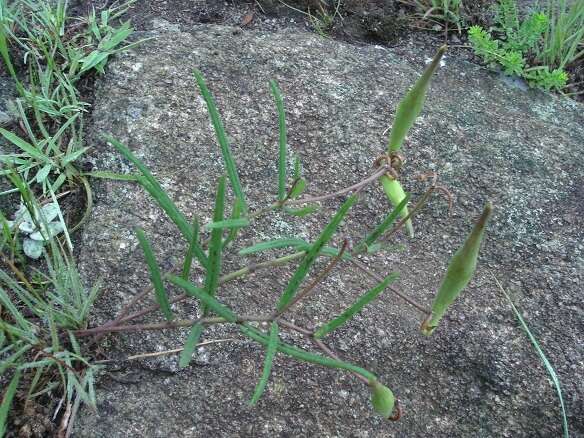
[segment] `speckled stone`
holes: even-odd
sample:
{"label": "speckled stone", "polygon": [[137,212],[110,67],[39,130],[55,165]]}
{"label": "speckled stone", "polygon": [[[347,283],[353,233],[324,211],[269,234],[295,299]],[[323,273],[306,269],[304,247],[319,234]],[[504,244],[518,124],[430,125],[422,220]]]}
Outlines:
{"label": "speckled stone", "polygon": [[[203,339],[237,338],[241,341],[208,345],[191,367],[178,371],[176,355],[126,363],[104,371],[97,387],[98,413],[80,412],[74,434],[78,437],[213,437],[226,436],[297,437],[549,437],[561,435],[560,405],[546,372],[493,279],[494,274],[513,297],[555,367],[562,383],[573,436],[583,435],[584,315],[582,303],[583,258],[584,108],[571,100],[514,88],[477,66],[447,58],[428,95],[427,106],[402,150],[408,159],[403,170],[403,182],[416,199],[426,187],[415,176],[434,170],[456,199],[449,216],[446,201],[436,196],[415,222],[417,236],[412,242],[399,234],[388,251],[362,259],[377,273],[400,272],[399,288],[429,306],[446,264],[488,198],[497,206],[476,277],[431,339],[418,332],[422,316],[389,292],[326,340],[346,359],[369,368],[398,395],[405,414],[398,423],[386,422],[373,414],[367,388],[349,374],[297,362],[278,354],[267,391],[256,407],[247,406],[262,366],[263,350],[227,327],[209,329]],[[94,148],[91,158],[95,169],[129,172],[135,169],[102,140],[107,133],[125,143],[147,164],[189,219],[195,214],[209,222],[216,179],[225,172],[205,107],[191,73],[195,67],[203,72],[222,114],[250,206],[254,211],[275,199],[277,174],[277,117],[267,81],[276,78],[285,97],[290,148],[302,158],[310,194],[319,194],[354,183],[370,172],[373,161],[383,151],[396,103],[420,73],[434,49],[407,47],[408,58],[382,47],[350,45],[306,33],[245,31],[227,27],[205,26],[183,29],[160,22],[148,36],[157,37],[115,57],[98,86],[88,139]],[[181,260],[186,245],[172,225],[137,184],[94,180],[95,207],[78,245],[80,267],[87,281],[103,278],[103,288],[90,324],[101,324],[114,316],[126,301],[148,284],[148,273],[133,229],[143,226],[164,270]],[[291,318],[310,327],[337,313],[373,283],[349,265],[342,265]],[[226,273],[250,262],[236,256],[237,250],[255,241],[293,235],[313,240],[341,200],[326,202],[321,212],[301,220],[278,214],[260,218],[228,252],[223,269]],[[280,268],[225,285],[219,292],[220,299],[244,314],[271,310],[292,271]],[[108,338],[104,348],[110,358],[182,347],[187,330],[122,334]],[[365,191],[360,204],[352,210],[333,242],[338,245],[343,235],[358,240],[389,208],[376,184]],[[197,305],[185,303],[172,307],[180,318],[194,318]],[[287,333],[282,339],[307,347],[305,341]],[[202,272],[194,271],[193,280],[202,282]],[[141,321],[161,321],[160,314]]]}

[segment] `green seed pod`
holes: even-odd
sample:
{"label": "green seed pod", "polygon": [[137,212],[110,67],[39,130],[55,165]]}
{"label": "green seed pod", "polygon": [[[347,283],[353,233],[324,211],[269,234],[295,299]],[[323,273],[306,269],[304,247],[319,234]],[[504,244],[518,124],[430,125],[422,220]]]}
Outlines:
{"label": "green seed pod", "polygon": [[[406,197],[406,195],[399,181],[395,179],[392,179],[385,175],[381,176],[381,182],[385,193],[390,201],[394,207],[398,206]],[[409,236],[412,238],[414,237],[414,232],[411,220],[409,218],[406,223],[406,228]],[[401,210],[400,215],[402,218],[406,217],[409,213],[407,206],[406,206]]]}
{"label": "green seed pod", "polygon": [[423,109],[426,93],[428,89],[434,72],[438,69],[441,60],[447,48],[446,46],[440,47],[432,61],[421,76],[398,105],[395,118],[390,135],[388,146],[388,152],[395,152],[399,150],[408,132]]}
{"label": "green seed pod", "polygon": [[391,390],[382,384],[376,379],[369,380],[369,385],[371,393],[371,401],[375,411],[382,416],[387,419],[391,417],[395,404],[395,398]]}
{"label": "green seed pod", "polygon": [[422,324],[421,329],[422,333],[429,336],[435,329],[448,308],[455,300],[470,281],[475,271],[480,247],[486,226],[492,212],[492,206],[489,201],[485,206],[482,214],[464,243],[462,247],[458,249],[451,259],[445,276],[433,303],[432,312]]}

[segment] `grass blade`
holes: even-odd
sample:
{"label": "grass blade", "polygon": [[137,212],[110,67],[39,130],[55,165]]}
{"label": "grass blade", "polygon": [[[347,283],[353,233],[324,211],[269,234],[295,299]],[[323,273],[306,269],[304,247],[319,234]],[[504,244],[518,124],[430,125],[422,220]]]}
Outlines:
{"label": "grass blade", "polygon": [[256,387],[249,405],[255,405],[260,398],[264,391],[270,376],[273,360],[274,359],[278,342],[278,334],[279,328],[275,320],[271,325],[269,340],[266,349],[266,353],[262,375]]}
{"label": "grass blade", "polygon": [[[235,199],[231,215],[231,219],[240,219],[243,212],[241,202],[237,199]],[[223,242],[223,248],[225,248],[236,238],[238,231],[239,233],[240,228],[236,227],[230,229],[228,235]]]}
{"label": "grass blade", "polygon": [[116,180],[123,181],[139,181],[139,175],[129,174],[122,174],[109,171],[94,171],[90,172],[86,172],[81,175],[88,176],[96,178]]}
{"label": "grass blade", "polygon": [[319,237],[309,250],[290,280],[277,305],[277,310],[279,311],[288,306],[296,293],[302,282],[308,273],[312,265],[318,256],[325,244],[330,240],[340,223],[354,203],[357,201],[358,197],[354,194],[344,203],[321,233]]}
{"label": "grass blade", "polygon": [[360,252],[368,247],[377,241],[395,221],[400,214],[402,210],[406,207],[410,197],[410,194],[406,194],[406,196],[385,218],[380,224],[376,226],[374,230],[365,237],[355,248],[354,253]]}
{"label": "grass blade", "polygon": [[300,196],[304,191],[306,187],[306,180],[303,178],[299,178],[296,182],[291,190],[290,189],[289,199],[294,199]]}
{"label": "grass blade", "polygon": [[[175,224],[188,242],[192,241],[192,233],[191,226],[185,217],[180,211],[145,165],[131,152],[129,148],[111,137],[107,137],[107,141],[113,145],[123,156],[135,165],[142,174],[137,180],[154,199],[160,207]],[[208,264],[206,256],[198,244],[194,247],[194,253],[197,258],[203,267],[207,268]]]}
{"label": "grass blade", "polygon": [[347,309],[334,319],[322,326],[315,332],[314,337],[318,339],[323,337],[344,324],[363,309],[368,304],[372,301],[392,283],[400,276],[396,273],[392,273],[386,277],[383,281],[376,286],[365,293]]}
{"label": "grass blade", "polygon": [[282,96],[276,81],[272,80],[270,82],[271,91],[275,101],[278,113],[279,127],[279,150],[278,173],[278,200],[283,201],[286,196],[286,180],[287,158],[287,137],[285,115]]}
{"label": "grass blade", "polygon": [[205,226],[206,230],[220,229],[224,229],[241,228],[249,225],[250,223],[249,219],[245,218],[239,218],[235,219],[231,218],[233,219],[228,219],[210,223]]}
{"label": "grass blade", "polygon": [[137,227],[136,234],[145,257],[150,273],[150,277],[154,287],[156,300],[160,306],[160,308],[165,317],[169,321],[173,319],[172,310],[171,312],[168,296],[164,288],[160,270],[153,252],[143,230]]}
{"label": "grass blade", "polygon": [[211,296],[203,289],[197,287],[191,283],[181,278],[171,274],[167,275],[167,277],[170,282],[183,289],[189,295],[194,296],[200,300],[203,305],[207,307],[213,312],[227,321],[233,323],[237,322],[237,316],[227,307],[220,303],[216,298]]}
{"label": "grass blade", "polygon": [[12,404],[12,401],[17,390],[19,381],[21,376],[20,371],[16,371],[3,397],[2,402],[0,406],[0,436],[4,436],[6,429],[6,424],[8,417],[8,413]]}
{"label": "grass blade", "polygon": [[[165,192],[159,192],[146,180],[142,176],[138,180],[145,190],[154,198],[169,217],[177,226],[187,241],[191,242],[192,238],[190,226],[184,216],[166,194]],[[208,270],[208,259],[201,247],[199,243],[194,246],[193,251],[194,255],[204,268]]]}
{"label": "grass blade", "polygon": [[243,249],[238,252],[239,255],[247,255],[268,250],[275,249],[285,248],[290,247],[304,249],[308,249],[311,245],[304,240],[297,238],[282,238],[264,242],[262,242]]}
{"label": "grass blade", "polygon": [[198,241],[199,237],[199,225],[198,218],[195,217],[193,220],[192,233],[192,238],[189,245],[185,258],[183,265],[182,274],[182,279],[188,280],[192,264],[193,257],[195,248],[199,245]]}
{"label": "grass blade", "polygon": [[31,157],[36,159],[43,163],[47,163],[51,165],[54,165],[50,158],[44,154],[37,148],[16,135],[0,127],[0,134],[7,140],[19,148]]}
{"label": "grass blade", "polygon": [[564,438],[569,438],[569,432],[566,409],[559,379],[555,371],[534,335],[532,333],[523,317],[511,299],[495,276],[494,278],[499,288],[509,302],[513,311],[523,330],[529,339],[550,377],[556,390],[560,403],[562,419],[563,434]]}
{"label": "grass blade", "polygon": [[[223,228],[217,227],[211,230],[211,235],[209,245],[209,268],[205,280],[205,290],[210,296],[214,296],[217,288],[221,269],[221,259],[223,247]],[[213,222],[218,223],[223,221],[224,212],[225,190],[225,177],[220,177],[218,185],[216,195]],[[206,315],[206,306],[203,306],[203,315]]]}
{"label": "grass blade", "polygon": [[179,362],[179,368],[183,368],[188,366],[191,360],[194,351],[196,347],[199,342],[200,337],[203,331],[203,325],[199,323],[192,326],[191,330],[187,339],[183,350],[180,355]]}
{"label": "grass blade", "polygon": [[[331,368],[344,369],[361,375],[369,380],[373,380],[377,377],[369,371],[353,364],[311,353],[307,351],[279,341],[276,346],[277,351],[284,353],[296,359]],[[258,330],[243,323],[240,327],[240,331],[245,335],[259,343],[267,347],[269,343],[269,337]]]}
{"label": "grass blade", "polygon": [[404,140],[408,132],[413,125],[417,117],[422,110],[424,104],[426,92],[429,87],[433,73],[436,71],[440,64],[440,61],[446,50],[446,46],[441,46],[430,64],[421,76],[398,105],[395,118],[390,135],[388,148],[390,153],[398,151],[401,147]]}
{"label": "grass blade", "polygon": [[295,216],[299,217],[303,217],[313,213],[319,210],[321,206],[315,205],[308,205],[308,206],[297,209],[290,208],[286,207],[284,207],[284,211],[289,214]]}
{"label": "grass blade", "polygon": [[235,196],[242,203],[243,211],[247,213],[247,205],[234,160],[221,119],[213,99],[206,85],[202,73],[195,68],[194,75],[202,95],[207,105],[210,118],[216,134],[217,140],[221,149],[225,165]]}

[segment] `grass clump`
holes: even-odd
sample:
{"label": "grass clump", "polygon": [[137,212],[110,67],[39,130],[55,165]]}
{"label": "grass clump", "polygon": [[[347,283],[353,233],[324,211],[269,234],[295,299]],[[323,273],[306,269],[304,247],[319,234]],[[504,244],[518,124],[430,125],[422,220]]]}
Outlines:
{"label": "grass clump", "polygon": [[[27,265],[18,245],[18,227],[13,227],[2,215],[0,228],[0,382],[11,381],[0,408],[0,431],[6,430],[9,407],[17,400],[20,407],[48,398],[62,399],[62,407],[56,411],[63,420],[61,425],[66,429],[69,420],[83,402],[95,409],[94,379],[97,367],[90,362],[74,334],[75,330],[85,328],[90,309],[98,293],[98,285],[88,291],[82,283],[73,258],[66,246],[53,237],[47,239],[47,244],[42,250],[41,263],[36,266]],[[49,219],[28,187],[21,182],[18,187],[27,206],[33,208],[27,212],[38,224],[49,224]]]}
{"label": "grass clump", "polygon": [[[15,83],[18,97],[11,109],[25,135],[0,127],[0,137],[13,149],[0,157],[0,176],[11,182],[11,187],[0,195],[14,193],[21,198],[15,212],[1,212],[0,217],[0,385],[7,390],[0,392],[0,437],[8,427],[9,412],[26,411],[28,406],[54,399],[61,400],[53,416],[59,420],[59,435],[69,435],[78,407],[83,403],[95,408],[94,379],[98,367],[89,358],[88,348],[77,340],[74,331],[85,328],[90,309],[97,295],[98,286],[88,289],[83,285],[72,254],[71,233],[78,229],[91,210],[92,200],[88,181],[75,164],[87,150],[82,138],[83,118],[89,106],[84,100],[80,88],[95,74],[103,73],[106,64],[112,55],[135,44],[125,42],[133,31],[128,22],[119,24],[121,16],[134,1],[127,2],[81,18],[69,17],[67,1],[0,0],[0,58],[5,69]],[[86,211],[77,225],[66,223],[60,203],[68,194],[76,192],[79,185],[86,191]]]}
{"label": "grass clump", "polygon": [[[124,43],[133,31],[129,23],[115,24],[132,2],[102,11],[98,16],[94,11],[84,18],[73,18],[68,15],[67,2],[63,0],[53,2],[20,0],[11,2],[0,0],[0,54],[4,65],[15,83],[19,96],[13,109],[26,133],[25,139],[2,128],[0,134],[18,152],[0,156],[0,161],[5,167],[13,167],[21,174],[29,185],[41,185],[44,194],[50,192],[59,193],[66,181],[74,183],[80,173],[74,164],[86,151],[82,138],[83,116],[89,105],[82,100],[79,84],[91,73],[101,73],[110,56],[133,45]],[[10,170],[2,170],[1,174],[6,174]]]}

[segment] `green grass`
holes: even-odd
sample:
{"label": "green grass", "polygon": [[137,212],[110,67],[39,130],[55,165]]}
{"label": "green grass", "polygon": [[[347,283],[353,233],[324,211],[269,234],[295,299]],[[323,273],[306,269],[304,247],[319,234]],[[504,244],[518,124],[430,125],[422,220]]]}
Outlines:
{"label": "green grass", "polygon": [[[0,176],[10,181],[13,187],[0,194],[19,193],[22,204],[15,221],[7,221],[13,212],[1,212],[0,217],[0,374],[0,380],[11,382],[0,407],[0,436],[6,430],[8,417],[18,384],[19,402],[51,396],[62,399],[61,415],[66,409],[75,413],[81,402],[95,408],[94,380],[96,369],[72,332],[85,328],[89,312],[99,290],[99,280],[89,290],[82,282],[72,255],[72,246],[68,228],[58,203],[59,195],[81,182],[86,189],[87,209],[91,209],[91,192],[88,184],[74,164],[87,151],[82,138],[83,117],[88,108],[78,88],[80,81],[91,74],[100,74],[111,56],[138,43],[125,43],[133,31],[128,23],[116,24],[133,1],[79,18],[69,16],[66,1],[0,0],[0,59],[15,84],[18,95],[14,111],[25,134],[17,134],[6,129],[0,129],[1,138],[12,147],[12,152],[0,156]],[[41,259],[31,264],[25,254]]]}
{"label": "green grass", "polygon": [[555,370],[540,345],[537,339],[533,334],[524,318],[496,277],[493,278],[500,290],[508,301],[520,325],[539,357],[546,370],[549,375],[557,394],[560,403],[562,427],[564,438],[569,438],[569,430],[567,418],[567,414],[564,400],[559,379]]}
{"label": "green grass", "polygon": [[574,1],[570,3],[565,0],[548,0],[543,6],[543,10],[549,19],[549,26],[543,36],[542,42],[537,46],[536,57],[543,65],[556,66],[563,69],[570,64],[584,56],[584,2],[580,1]]}
{"label": "green grass", "polygon": [[462,0],[400,0],[400,2],[414,8],[418,11],[417,15],[419,15],[425,20],[447,26],[451,26],[461,32],[463,23],[463,19],[461,17],[461,12]]}
{"label": "green grass", "polygon": [[[55,239],[48,240],[43,253],[43,264],[36,266],[27,266],[16,243],[19,238],[8,226],[6,219],[2,218],[0,245],[0,306],[2,310],[0,321],[0,380],[21,375],[21,381],[25,382],[24,395],[26,400],[36,399],[50,393],[61,394],[69,409],[83,402],[95,407],[94,380],[96,369],[85,356],[72,331],[84,328],[91,308],[99,290],[99,282],[89,290],[83,285],[74,261],[65,246]],[[37,210],[41,211],[32,193],[21,193]],[[2,410],[8,412],[12,398],[6,396]],[[0,416],[0,431],[6,427],[7,416]],[[39,221],[46,222],[41,214]],[[29,190],[26,185],[23,190]]]}
{"label": "green grass", "polygon": [[[11,2],[0,0],[0,55],[17,88],[19,95],[16,106],[18,116],[28,135],[24,138],[3,130],[1,134],[18,152],[0,156],[0,163],[17,169],[30,185],[40,184],[44,193],[53,192],[58,193],[66,181],[73,181],[79,173],[73,164],[87,151],[82,138],[83,116],[89,105],[83,101],[77,86],[80,80],[92,72],[103,73],[103,68],[112,55],[135,44],[124,44],[133,31],[127,22],[118,26],[112,23],[133,3],[129,1],[118,7],[105,10],[97,17],[93,11],[87,18],[79,19],[68,16],[67,2],[60,0],[55,2],[22,0]],[[23,64],[20,72],[15,68],[16,61]]]}

